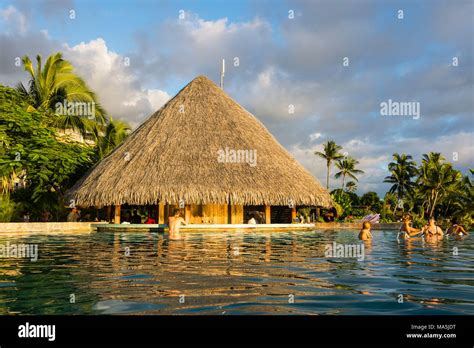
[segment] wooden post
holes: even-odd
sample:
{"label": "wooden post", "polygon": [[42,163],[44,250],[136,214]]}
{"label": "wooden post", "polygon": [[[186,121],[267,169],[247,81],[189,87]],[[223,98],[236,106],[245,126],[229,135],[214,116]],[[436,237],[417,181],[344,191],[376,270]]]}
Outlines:
{"label": "wooden post", "polygon": [[164,223],[167,224],[169,223],[169,220],[170,208],[169,204],[167,204],[165,205],[164,214]]}
{"label": "wooden post", "polygon": [[190,223],[191,217],[191,206],[189,205],[185,205],[185,214],[184,218],[186,222],[186,223]]}
{"label": "wooden post", "polygon": [[163,203],[159,203],[158,206],[158,219],[157,223],[160,224],[164,224],[165,218],[165,207]]}
{"label": "wooden post", "polygon": [[265,223],[267,224],[271,224],[271,206],[269,205],[265,205]]}
{"label": "wooden post", "polygon": [[109,222],[111,221],[111,214],[112,206],[107,206],[106,209],[106,221]]}
{"label": "wooden post", "polygon": [[296,211],[296,207],[293,207],[291,211],[291,223],[293,223],[295,218],[296,218],[297,213]]}
{"label": "wooden post", "polygon": [[243,205],[231,205],[231,217],[229,223],[234,224],[243,224],[244,222],[243,209]]}
{"label": "wooden post", "polygon": [[120,224],[120,218],[121,206],[119,205],[115,205],[115,212],[114,223],[116,224]]}

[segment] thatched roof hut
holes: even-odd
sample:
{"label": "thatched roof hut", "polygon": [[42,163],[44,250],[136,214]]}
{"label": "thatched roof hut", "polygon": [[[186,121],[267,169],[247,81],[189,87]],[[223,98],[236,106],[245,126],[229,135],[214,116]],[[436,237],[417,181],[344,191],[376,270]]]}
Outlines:
{"label": "thatched roof hut", "polygon": [[[177,204],[180,199],[189,204],[274,205],[287,205],[290,201],[296,205],[331,206],[331,198],[326,189],[283,148],[258,119],[248,112],[205,76],[199,76],[182,89],[178,94],[150,117],[107,157],[93,167],[67,194],[79,206],[104,206],[128,204],[132,205]],[[256,163],[232,163],[232,150],[248,150],[256,157]],[[227,156],[224,161],[218,157],[227,149]]]}

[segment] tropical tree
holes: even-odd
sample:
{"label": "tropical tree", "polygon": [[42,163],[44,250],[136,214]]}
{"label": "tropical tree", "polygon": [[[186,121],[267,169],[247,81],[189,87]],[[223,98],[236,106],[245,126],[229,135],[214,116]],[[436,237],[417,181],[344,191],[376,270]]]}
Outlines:
{"label": "tropical tree", "polygon": [[340,171],[335,174],[335,178],[341,178],[342,176],[342,184],[341,188],[344,188],[344,185],[346,176],[350,177],[356,181],[359,181],[355,174],[362,174],[365,172],[356,168],[356,165],[360,163],[352,157],[347,157],[343,159],[336,162],[336,166],[339,170]]}
{"label": "tropical tree", "polygon": [[462,174],[458,171],[453,169],[451,163],[444,163],[444,157],[439,153],[432,153],[423,155],[422,163],[419,169],[420,174],[418,179],[418,183],[420,191],[425,196],[426,208],[430,216],[434,216],[435,209],[440,200],[444,198],[453,190],[456,182],[462,180]]}
{"label": "tropical tree", "polygon": [[369,207],[369,209],[373,210],[378,211],[382,208],[382,203],[377,193],[372,191],[370,191],[366,193],[360,198],[360,204]]}
{"label": "tropical tree", "polygon": [[[2,183],[1,205],[4,211],[7,204],[22,203],[29,209],[39,211],[43,209],[54,210],[59,213],[64,207],[63,197],[66,190],[93,164],[94,153],[92,148],[78,143],[66,143],[59,140],[55,128],[48,125],[50,114],[37,110],[28,110],[28,105],[20,94],[14,89],[6,87],[0,85],[0,129],[4,136],[4,142],[0,150],[0,176]],[[19,175],[26,172],[26,188],[14,190],[10,179]],[[59,219],[59,214],[55,217]]]}
{"label": "tropical tree", "polygon": [[388,163],[388,168],[391,174],[384,179],[384,182],[391,183],[393,184],[388,192],[393,193],[397,193],[398,199],[404,199],[407,194],[411,192],[416,183],[412,181],[412,178],[416,176],[417,173],[416,162],[413,160],[411,155],[402,154],[394,153],[392,158],[396,161]]}
{"label": "tropical tree", "polygon": [[341,190],[339,190],[330,195],[333,201],[333,202],[337,204],[339,206],[335,209],[340,208],[340,211],[338,211],[338,217],[341,218],[345,217],[351,214],[352,206],[352,202],[350,196],[346,193]]}
{"label": "tropical tree", "polygon": [[114,149],[123,142],[128,135],[131,129],[129,125],[123,121],[117,120],[113,120],[111,117],[105,129],[103,136],[98,135],[98,141],[97,146],[98,150],[99,158],[102,158],[106,156]]}
{"label": "tropical tree", "polygon": [[[17,89],[30,104],[30,109],[39,109],[50,112],[57,117],[51,117],[55,126],[62,129],[73,129],[78,131],[85,135],[88,131],[92,131],[96,127],[105,124],[106,120],[106,114],[98,102],[96,95],[87,85],[84,80],[73,72],[73,65],[68,61],[63,59],[62,54],[58,52],[48,57],[43,67],[40,54],[36,56],[37,66],[35,71],[32,61],[28,56],[23,56],[22,61],[25,70],[30,76],[30,80],[27,88],[21,83],[18,84]],[[78,114],[75,112],[65,112],[63,105],[68,109],[66,102],[75,102],[79,106],[93,106],[93,114]],[[57,112],[60,105],[63,112]]]}
{"label": "tropical tree", "polygon": [[354,181],[350,181],[346,183],[346,191],[349,192],[354,193],[357,189],[357,185]]}
{"label": "tropical tree", "polygon": [[339,151],[343,148],[339,145],[338,145],[333,141],[328,141],[327,143],[323,144],[323,152],[316,151],[314,154],[326,160],[327,170],[327,175],[326,186],[328,190],[329,188],[329,184],[330,168],[333,161],[336,161],[344,157]]}

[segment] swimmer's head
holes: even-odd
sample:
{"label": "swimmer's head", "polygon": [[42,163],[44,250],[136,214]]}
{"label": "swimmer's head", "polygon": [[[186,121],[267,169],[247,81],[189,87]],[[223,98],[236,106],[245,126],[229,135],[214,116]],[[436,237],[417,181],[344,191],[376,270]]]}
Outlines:
{"label": "swimmer's head", "polygon": [[364,221],[362,226],[364,230],[365,229],[369,229],[371,226],[370,222],[366,221]]}

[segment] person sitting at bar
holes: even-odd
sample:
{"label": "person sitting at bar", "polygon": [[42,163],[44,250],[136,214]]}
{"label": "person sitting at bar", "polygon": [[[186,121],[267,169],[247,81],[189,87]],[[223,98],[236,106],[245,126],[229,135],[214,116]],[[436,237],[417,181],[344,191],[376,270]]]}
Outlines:
{"label": "person sitting at bar", "polygon": [[248,215],[249,217],[247,224],[249,224],[253,225],[257,224],[257,222],[255,218],[253,213],[252,213]]}
{"label": "person sitting at bar", "polygon": [[78,209],[74,208],[73,207],[71,211],[67,216],[67,222],[77,222],[80,216]]}
{"label": "person sitting at bar", "polygon": [[144,223],[145,224],[156,224],[156,220],[153,219],[150,215],[149,213],[146,220]]}

